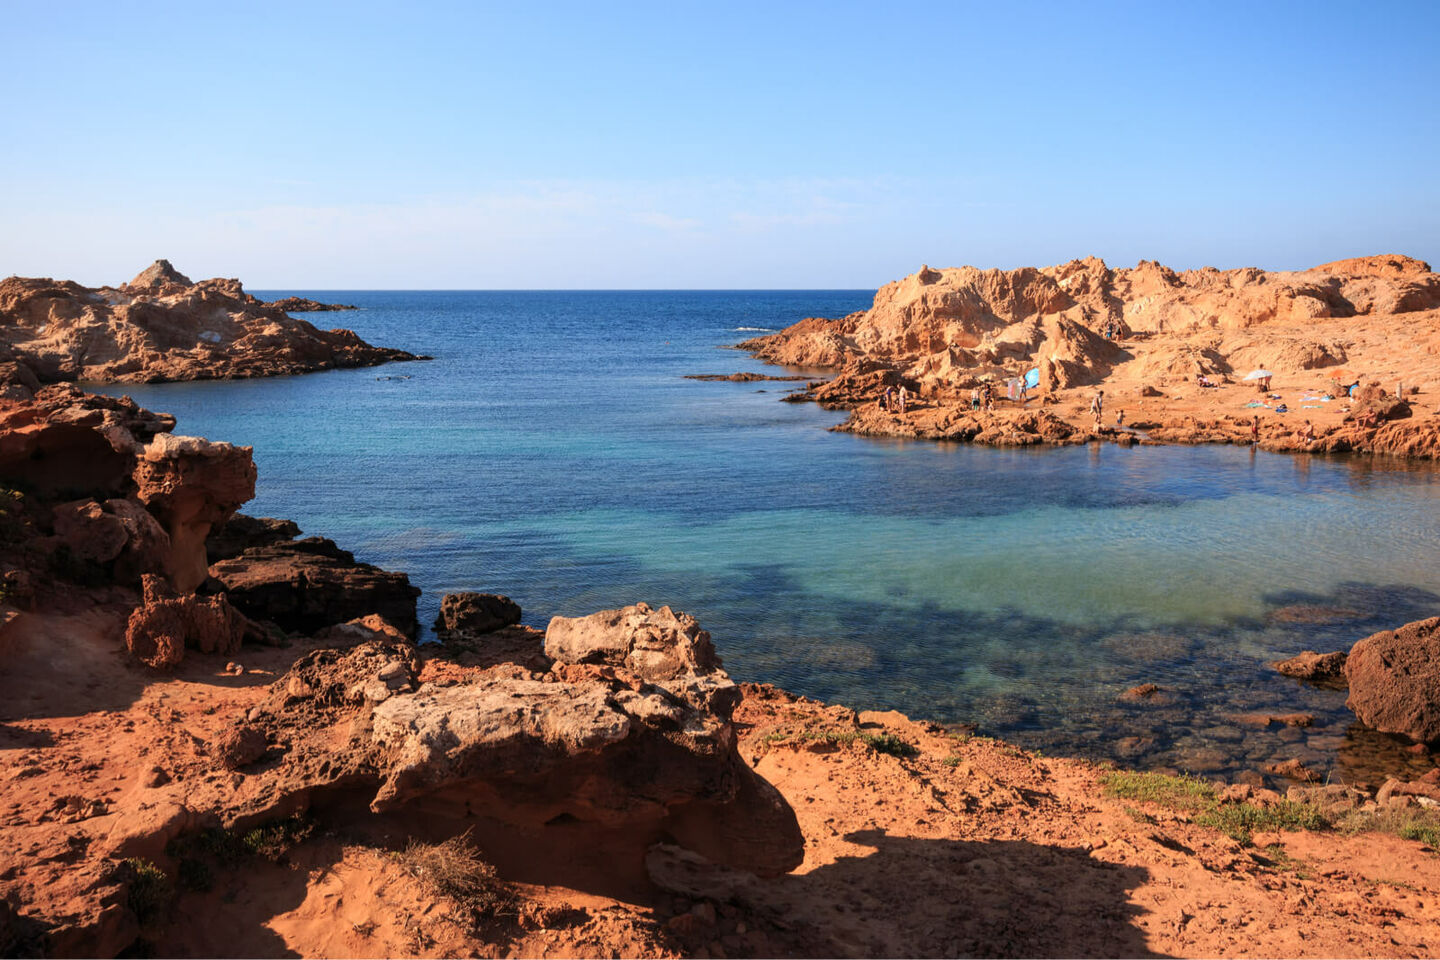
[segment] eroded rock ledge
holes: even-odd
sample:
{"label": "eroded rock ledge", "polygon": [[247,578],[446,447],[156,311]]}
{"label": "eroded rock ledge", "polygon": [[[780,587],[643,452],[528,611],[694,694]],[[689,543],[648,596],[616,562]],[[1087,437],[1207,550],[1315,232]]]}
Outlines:
{"label": "eroded rock ledge", "polygon": [[[1440,449],[1440,277],[1421,261],[1397,255],[1340,260],[1301,272],[1268,272],[1256,269],[1176,271],[1145,260],[1133,269],[1113,269],[1094,257],[1042,269],[980,270],[970,267],[921,271],[879,289],[870,309],[834,319],[811,318],[738,345],[769,363],[836,370],[835,377],[786,397],[851,411],[850,420],[835,429],[864,434],[1005,445],[1113,440],[1123,443],[1255,443],[1268,449],[1319,452],[1361,451],[1434,459]],[[1255,368],[1272,371],[1271,397],[1243,378]],[[905,388],[909,401],[904,412],[881,406],[881,396]],[[995,401],[989,409],[973,409],[972,395],[989,387]],[[1031,383],[1023,397],[1008,395],[1007,384],[1030,375]],[[1097,391],[1105,391],[1104,417],[1092,418],[1089,404]]]}
{"label": "eroded rock ledge", "polygon": [[640,604],[575,620],[555,617],[544,637],[543,669],[508,661],[483,669],[452,661],[442,649],[423,650],[379,636],[348,650],[323,649],[305,656],[278,682],[252,722],[282,759],[254,770],[223,817],[227,822],[250,823],[298,810],[324,791],[361,791],[374,813],[415,815],[456,824],[456,833],[478,818],[535,832],[553,823],[583,823],[631,838],[620,851],[637,871],[649,846],[666,837],[715,861],[766,876],[794,869],[803,857],[803,842],[788,804],[740,759],[732,717],[741,692],[724,672],[707,633],[685,615]]}
{"label": "eroded rock ledge", "polygon": [[[372,346],[348,329],[323,330],[285,313],[285,301],[267,305],[244,291],[239,280],[219,278],[193,282],[162,259],[120,287],[86,288],[72,281],[11,277],[0,281],[0,385],[10,397],[26,397],[42,384],[68,381],[141,382],[262,377],[424,358],[402,350]],[[304,304],[294,309],[314,309],[316,305]]]}

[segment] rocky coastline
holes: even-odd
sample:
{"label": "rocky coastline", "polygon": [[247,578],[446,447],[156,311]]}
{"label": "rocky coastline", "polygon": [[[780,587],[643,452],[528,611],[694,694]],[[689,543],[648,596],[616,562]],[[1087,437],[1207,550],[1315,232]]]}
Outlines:
{"label": "rocky coastline", "polygon": [[[0,947],[7,956],[533,955],[688,956],[1426,954],[1440,910],[1440,772],[1429,751],[1440,744],[1440,617],[1358,639],[1351,651],[1302,652],[1274,667],[1301,682],[1346,686],[1359,719],[1413,745],[1417,769],[1377,784],[1324,784],[1297,762],[1228,783],[1109,769],[1081,760],[1042,757],[984,737],[887,712],[861,712],[730,678],[708,632],[682,611],[640,603],[528,628],[510,597],[477,592],[444,597],[433,643],[417,644],[416,586],[291,523],[237,512],[256,492],[251,448],[174,434],[175,419],[38,374],[153,375],[285,368],[292,347],[218,357],[133,350],[122,359],[61,362],[21,338],[0,409],[0,820]],[[227,280],[191,284],[162,262],[121,291],[137,303],[237,302],[244,316],[281,322]],[[885,385],[905,383],[916,364],[835,354],[850,372],[807,389],[819,402],[853,403],[855,424]],[[1010,433],[1078,443],[1060,398],[1035,410],[974,417],[976,443]],[[765,341],[784,362],[817,362],[780,349],[823,342],[831,321],[810,321]],[[946,385],[914,378],[921,401],[892,427],[919,431],[926,402],[946,403]],[[54,311],[70,331],[119,320],[88,303]],[[1121,694],[1139,704],[1160,701],[1167,692],[1150,684]],[[1263,724],[1303,725],[1304,717],[1263,717]]]}
{"label": "rocky coastline", "polygon": [[[1435,460],[1440,450],[1440,277],[1424,262],[1398,255],[1341,260],[1300,272],[1207,269],[1178,272],[1144,260],[1132,269],[1112,269],[1095,257],[1041,269],[995,270],[926,268],[878,290],[871,309],[836,319],[811,318],[738,345],[768,363],[836,372],[787,397],[851,412],[836,430],[865,435],[1011,446],[1109,441],[1121,444],[1196,443],[1253,444],[1265,450],[1320,453],[1370,453]],[[1244,378],[1256,369],[1271,373],[1264,391]],[[904,387],[906,410],[881,401]],[[1094,417],[1091,401],[1103,390],[1103,413]],[[1009,384],[1032,380],[1023,396]],[[993,403],[975,402],[988,388]]]}
{"label": "rocky coastline", "polygon": [[110,382],[139,383],[276,376],[428,358],[398,349],[372,346],[347,329],[320,330],[308,322],[289,316],[285,309],[332,309],[309,301],[264,303],[244,291],[239,280],[218,278],[193,282],[161,259],[120,287],[86,288],[72,281],[11,277],[0,281],[0,389],[6,397],[24,399],[44,384],[67,382]]}
{"label": "rocky coastline", "polygon": [[280,310],[284,312],[331,312],[353,310],[360,309],[353,305],[325,303],[308,298],[291,296],[264,304],[269,308]]}
{"label": "rocky coastline", "polygon": [[[0,472],[7,488],[0,542],[1,761],[0,822],[10,843],[0,861],[0,935],[8,955],[378,953],[412,955],[538,953],[675,956],[1228,953],[1421,953],[1433,927],[1440,868],[1420,843],[1387,834],[1296,831],[1296,825],[1421,816],[1440,801],[1440,773],[1366,786],[1313,784],[1303,767],[1273,772],[1280,787],[1159,778],[1199,792],[1194,811],[1129,797],[1119,776],[1084,761],[1046,758],[892,713],[864,713],[729,679],[708,633],[682,612],[640,604],[529,629],[509,598],[479,593],[447,596],[436,626],[440,642],[415,645],[415,587],[286,522],[237,514],[255,490],[250,448],[173,435],[174,419],[58,384],[0,404]],[[1423,680],[1399,700],[1385,663],[1432,664],[1437,620],[1360,641],[1349,657],[1304,653],[1282,668],[1317,683],[1349,679],[1356,713],[1425,747],[1436,723]],[[414,858],[424,855],[483,865],[485,895],[435,887]],[[1026,898],[1044,897],[1047,924],[1026,920]],[[1172,898],[1178,882],[1195,902]]]}

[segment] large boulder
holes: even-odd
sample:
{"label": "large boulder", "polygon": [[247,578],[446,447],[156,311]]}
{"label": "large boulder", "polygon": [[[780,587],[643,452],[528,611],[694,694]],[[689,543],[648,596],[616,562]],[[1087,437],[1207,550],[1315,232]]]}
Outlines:
{"label": "large boulder", "polygon": [[446,594],[442,599],[440,611],[434,625],[435,630],[442,633],[457,631],[472,633],[484,633],[491,632],[519,623],[522,615],[521,607],[505,595],[469,592]]}
{"label": "large boulder", "polygon": [[57,549],[63,548],[75,560],[90,562],[109,569],[117,582],[138,586],[142,574],[164,572],[172,557],[170,538],[158,521],[137,501],[120,498],[110,498],[102,503],[92,499],[61,503],[52,508]]}
{"label": "large boulder", "polygon": [[656,611],[643,602],[620,609],[603,611],[580,618],[554,617],[548,626],[545,639],[545,654],[557,663],[606,665],[624,670],[650,683],[663,684],[699,707],[715,711],[727,720],[742,694],[723,670],[710,636],[693,617],[665,606]]}
{"label": "large boulder", "polygon": [[128,539],[128,533],[122,520],[112,513],[106,513],[103,506],[94,499],[62,503],[53,508],[54,528],[61,545],[77,559],[108,563],[119,556]]}
{"label": "large boulder", "polygon": [[332,540],[314,537],[247,549],[238,556],[215,563],[209,571],[237,608],[253,619],[271,621],[288,630],[308,633],[376,613],[414,637],[417,627],[416,600],[421,590],[410,585],[407,574],[387,571],[355,560],[353,554],[338,548]]}
{"label": "large boulder", "polygon": [[614,843],[637,871],[647,848],[663,839],[678,843],[719,863],[767,875],[793,870],[803,858],[803,837],[789,804],[740,758],[731,713],[739,692],[720,668],[707,634],[686,615],[639,605],[561,623],[555,638],[556,662],[543,674],[513,663],[471,670],[452,663],[420,665],[418,648],[382,638],[343,650],[320,650],[307,655],[272,686],[271,696],[255,714],[282,761],[251,776],[254,782],[229,816],[246,824],[302,806],[317,790],[358,790],[377,812],[423,817],[434,832],[451,823],[457,832],[494,823],[536,832],[590,830]]}
{"label": "large boulder", "polygon": [[1421,743],[1440,742],[1440,617],[1433,617],[1365,637],[1353,646],[1345,663],[1344,673],[1349,685],[1347,704],[1364,724],[1383,732],[1401,734]]}
{"label": "large boulder", "polygon": [[206,542],[207,559],[210,564],[237,556],[248,549],[296,539],[302,531],[293,520],[262,517],[258,518],[237,512],[223,524],[213,528]]}

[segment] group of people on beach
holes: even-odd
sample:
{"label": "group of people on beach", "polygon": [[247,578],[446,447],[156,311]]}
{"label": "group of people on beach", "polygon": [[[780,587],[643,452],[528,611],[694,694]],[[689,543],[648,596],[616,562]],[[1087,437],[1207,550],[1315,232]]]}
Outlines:
{"label": "group of people on beach", "polygon": [[887,386],[880,400],[882,410],[904,414],[907,408],[908,396],[907,388],[902,382],[897,392],[892,386]]}
{"label": "group of people on beach", "polygon": [[993,390],[991,384],[987,382],[971,390],[971,411],[983,409],[987,413],[991,412],[993,404]]}

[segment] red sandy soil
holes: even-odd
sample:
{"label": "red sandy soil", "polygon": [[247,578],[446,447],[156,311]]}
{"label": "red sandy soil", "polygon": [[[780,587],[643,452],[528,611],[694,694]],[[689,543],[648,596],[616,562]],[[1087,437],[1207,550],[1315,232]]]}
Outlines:
{"label": "red sandy soil", "polygon": [[[1104,797],[1098,767],[1079,761],[1038,757],[986,738],[962,739],[895,713],[855,713],[750,686],[736,717],[743,754],[794,806],[807,841],[804,864],[790,876],[747,883],[719,902],[667,892],[632,879],[612,883],[582,849],[494,841],[485,851],[505,878],[518,880],[516,909],[476,925],[453,902],[432,897],[396,855],[422,826],[337,808],[313,810],[314,834],[274,863],[257,858],[217,869],[213,890],[184,893],[141,933],[142,949],[156,956],[937,956],[941,955],[1420,956],[1434,953],[1440,916],[1440,858],[1417,843],[1379,834],[1295,833],[1259,835],[1249,848],[1170,811]],[[223,794],[243,775],[217,769],[204,747],[236,714],[247,710],[306,647],[246,649],[236,657],[246,672],[228,675],[222,658],[191,653],[171,676],[159,676],[125,659],[121,637],[126,605],[116,602],[68,613],[26,614],[8,651],[0,688],[5,718],[0,728],[0,815],[6,841],[0,872],[4,893],[54,917],[81,890],[76,866],[99,855],[154,850],[187,823],[164,825],[166,788],[143,785],[155,766],[177,781]],[[918,757],[900,760],[863,744],[812,739],[824,731],[895,734],[919,748]]]}

